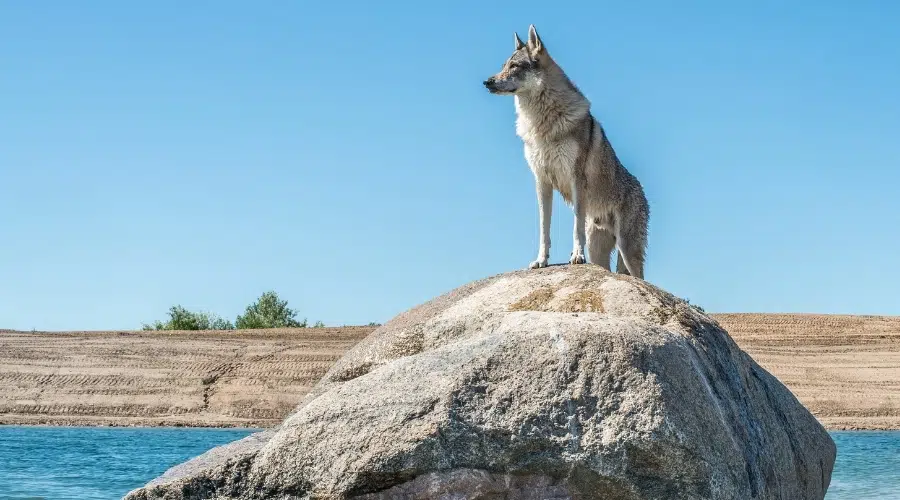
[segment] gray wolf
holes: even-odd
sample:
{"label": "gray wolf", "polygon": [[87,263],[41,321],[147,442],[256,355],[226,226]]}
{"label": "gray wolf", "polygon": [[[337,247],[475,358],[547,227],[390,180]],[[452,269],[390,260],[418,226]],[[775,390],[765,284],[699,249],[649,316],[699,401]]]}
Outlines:
{"label": "gray wolf", "polygon": [[500,72],[483,82],[492,94],[513,95],[517,114],[516,133],[523,140],[525,157],[535,179],[539,211],[540,243],[537,259],[529,265],[531,269],[548,266],[550,243],[550,225],[553,189],[557,190],[574,212],[573,250],[568,261],[572,264],[585,264],[585,244],[591,263],[598,264],[609,270],[612,248],[618,248],[617,272],[643,279],[649,217],[649,206],[641,184],[620,162],[602,126],[592,115],[589,102],[549,54],[534,26],[530,24],[527,44],[514,34],[515,50],[504,64]]}

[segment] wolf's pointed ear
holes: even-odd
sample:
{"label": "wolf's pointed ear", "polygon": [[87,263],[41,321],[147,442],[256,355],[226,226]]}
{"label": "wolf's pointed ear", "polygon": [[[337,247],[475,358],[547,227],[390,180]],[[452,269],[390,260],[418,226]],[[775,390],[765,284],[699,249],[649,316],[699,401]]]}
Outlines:
{"label": "wolf's pointed ear", "polygon": [[539,36],[536,31],[535,27],[532,23],[529,27],[528,41],[528,45],[532,52],[532,53],[537,54],[543,51],[543,45],[541,40]]}
{"label": "wolf's pointed ear", "polygon": [[522,47],[526,46],[525,45],[519,37],[517,33],[518,32],[514,32],[515,46],[515,50],[519,51]]}

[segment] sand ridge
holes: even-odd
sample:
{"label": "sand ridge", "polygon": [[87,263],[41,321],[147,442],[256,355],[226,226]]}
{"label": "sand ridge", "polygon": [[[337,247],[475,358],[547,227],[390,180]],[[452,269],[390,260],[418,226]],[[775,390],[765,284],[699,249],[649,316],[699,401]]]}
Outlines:
{"label": "sand ridge", "polygon": [[[278,424],[332,365],[351,347],[372,331],[373,327],[345,327],[259,330],[168,332],[121,331],[105,332],[24,332],[0,330],[0,424],[155,426],[209,426],[264,427]],[[825,426],[831,429],[900,429],[900,317],[797,314],[762,314],[742,313],[712,315],[755,360],[781,380]]]}
{"label": "sand ridge", "polygon": [[715,318],[745,351],[789,388],[808,409],[829,429],[900,429],[900,317],[804,314],[715,314]]}
{"label": "sand ridge", "polygon": [[370,327],[228,331],[156,332],[130,331],[108,332],[0,332],[0,424],[101,425],[130,426],[236,426],[253,427],[275,425],[286,415],[344,352],[370,332]]}

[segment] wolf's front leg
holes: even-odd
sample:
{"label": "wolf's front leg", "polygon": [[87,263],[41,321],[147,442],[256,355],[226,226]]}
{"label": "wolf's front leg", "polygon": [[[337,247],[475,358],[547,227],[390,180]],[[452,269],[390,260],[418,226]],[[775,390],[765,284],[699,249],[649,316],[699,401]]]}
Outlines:
{"label": "wolf's front leg", "polygon": [[586,238],[585,233],[586,224],[585,223],[586,216],[585,215],[586,209],[585,205],[582,201],[582,198],[577,181],[573,182],[572,192],[574,215],[573,244],[573,250],[569,260],[570,264],[584,264],[586,261],[584,253],[585,243]]}
{"label": "wolf's front leg", "polygon": [[536,178],[536,185],[539,213],[540,237],[540,244],[537,259],[530,264],[529,268],[533,269],[547,267],[549,259],[550,243],[550,228],[552,209],[552,197],[553,191],[552,187],[549,183]]}

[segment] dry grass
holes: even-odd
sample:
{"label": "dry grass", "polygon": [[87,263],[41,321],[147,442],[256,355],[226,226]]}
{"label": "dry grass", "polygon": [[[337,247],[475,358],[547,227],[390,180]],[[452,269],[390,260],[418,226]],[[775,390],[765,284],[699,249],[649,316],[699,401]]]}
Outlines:
{"label": "dry grass", "polygon": [[[0,424],[27,423],[61,425],[156,425],[267,426],[277,424],[344,352],[374,329],[369,327],[218,332],[69,332],[61,333],[0,331]],[[900,429],[900,317],[775,314],[714,314],[744,350],[782,381],[829,429]],[[553,295],[537,294],[512,309],[541,310]],[[603,307],[581,296],[571,307],[586,308]]]}

